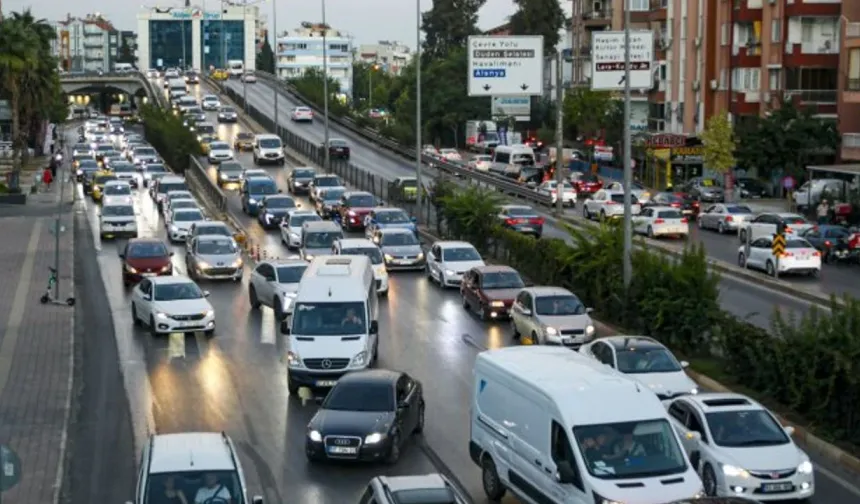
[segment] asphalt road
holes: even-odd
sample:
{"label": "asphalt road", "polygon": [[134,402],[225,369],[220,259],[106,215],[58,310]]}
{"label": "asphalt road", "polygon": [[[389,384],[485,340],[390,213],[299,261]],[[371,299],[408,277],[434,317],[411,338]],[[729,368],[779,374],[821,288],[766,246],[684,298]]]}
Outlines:
{"label": "asphalt road", "polygon": [[[427,282],[421,274],[393,274],[388,299],[383,298],[380,319],[380,366],[404,370],[424,382],[428,407],[425,434],[413,442],[397,466],[309,466],[302,452],[306,425],[317,406],[290,399],[286,388],[283,338],[277,331],[271,311],[250,311],[246,283],[204,283],[216,312],[217,335],[211,339],[191,336],[177,340],[151,338],[145,331],[131,328],[128,293],[121,285],[118,243],[102,242],[94,236],[95,251],[105,282],[124,374],[136,380],[127,384],[132,413],[140,424],[150,418],[157,432],[197,430],[225,430],[239,444],[251,494],[263,493],[269,503],[304,502],[341,504],[356,501],[366,482],[376,474],[411,474],[450,470],[478,503],[485,503],[478,470],[468,457],[469,421],[469,392],[472,387],[472,366],[478,351],[513,343],[507,324],[485,324],[462,308],[457,291],[443,291]],[[267,233],[252,219],[242,214],[236,192],[230,192],[229,211],[272,258],[290,255],[274,232]],[[815,504],[846,504],[859,501],[860,493],[851,493],[821,472]],[[143,235],[165,237],[163,225],[147,193],[142,192],[136,198],[139,211],[139,225]],[[176,272],[184,272],[183,247],[173,247]],[[239,129],[236,125],[219,126],[219,135],[228,142]],[[275,167],[268,170],[285,189],[286,169]],[[250,154],[237,156],[246,167],[252,166]],[[89,218],[95,220],[94,205],[89,204]]]}

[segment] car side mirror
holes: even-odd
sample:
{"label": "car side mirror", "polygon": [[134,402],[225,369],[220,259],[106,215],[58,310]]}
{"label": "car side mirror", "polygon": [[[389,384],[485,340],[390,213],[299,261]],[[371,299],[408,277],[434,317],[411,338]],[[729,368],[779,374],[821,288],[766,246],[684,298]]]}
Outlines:
{"label": "car side mirror", "polygon": [[151,301],[151,295],[149,294],[143,294],[142,297],[145,301]]}
{"label": "car side mirror", "polygon": [[283,320],[280,325],[280,330],[281,334],[285,335],[289,335],[291,331],[290,325],[288,320]]}
{"label": "car side mirror", "polygon": [[557,464],[557,468],[556,479],[559,483],[566,484],[572,484],[575,480],[575,473],[569,461],[559,461]]}
{"label": "car side mirror", "polygon": [[172,257],[174,256],[175,252],[171,251],[170,253],[169,251],[169,256]]}
{"label": "car side mirror", "polygon": [[296,208],[301,208],[302,206],[302,204],[300,203],[296,203]]}
{"label": "car side mirror", "polygon": [[408,407],[408,403],[405,401],[399,401],[398,404],[398,409],[405,409]]}
{"label": "car side mirror", "polygon": [[784,429],[787,435],[792,436],[795,432],[795,428],[792,426],[785,426]]}
{"label": "car side mirror", "polygon": [[685,434],[686,439],[694,441],[700,441],[701,439],[701,433],[696,431],[690,431]]}
{"label": "car side mirror", "polygon": [[119,253],[119,258],[124,259],[125,259],[125,254],[123,253]]}
{"label": "car side mirror", "polygon": [[278,193],[282,193],[284,191],[282,189],[278,189]]}
{"label": "car side mirror", "polygon": [[411,219],[410,219],[412,223],[416,223],[418,222],[417,217],[411,217]]}
{"label": "car side mirror", "polygon": [[590,307],[587,307],[585,311],[586,311],[586,314],[590,314],[594,312],[594,309]]}
{"label": "car side mirror", "polygon": [[371,321],[369,330],[370,334],[378,334],[379,329],[378,326],[378,322],[376,321]]}
{"label": "car side mirror", "polygon": [[681,361],[680,364],[682,368],[688,368],[690,364],[688,361]]}
{"label": "car side mirror", "polygon": [[209,297],[211,293],[208,291],[203,291],[203,295],[208,298]]}
{"label": "car side mirror", "polygon": [[264,499],[262,496],[256,495],[252,497],[252,504],[262,504],[264,503]]}

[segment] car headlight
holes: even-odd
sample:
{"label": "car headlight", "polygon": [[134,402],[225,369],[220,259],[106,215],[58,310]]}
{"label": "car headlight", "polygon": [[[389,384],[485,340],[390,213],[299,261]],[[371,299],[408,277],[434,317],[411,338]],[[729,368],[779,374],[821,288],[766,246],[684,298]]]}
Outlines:
{"label": "car headlight", "polygon": [[213,310],[209,310],[204,313],[204,318],[209,318],[214,317],[214,312]]}
{"label": "car headlight", "polygon": [[503,308],[505,305],[506,304],[502,301],[492,301],[491,303],[491,307]]}
{"label": "car headlight", "polygon": [[585,330],[586,334],[587,335],[589,336],[595,333],[595,327],[592,325],[588,325]]}
{"label": "car headlight", "polygon": [[701,489],[691,497],[693,498],[691,499],[701,499],[706,497],[707,495],[704,490],[705,489]]}
{"label": "car headlight", "polygon": [[293,239],[298,240],[299,238],[298,234],[294,233],[291,232],[289,235],[291,239]]}
{"label": "car headlight", "polygon": [[393,256],[392,256],[388,254],[384,254],[384,258],[386,262],[390,262],[393,260]]}
{"label": "car headlight", "polygon": [[321,433],[315,430],[310,430],[308,433],[308,438],[312,441],[317,443],[322,442],[322,438]]}
{"label": "car headlight", "polygon": [[138,272],[137,269],[129,265],[126,265],[126,270],[130,273],[135,274]]}
{"label": "car headlight", "polygon": [[289,367],[300,368],[304,367],[300,357],[296,352],[288,351],[286,355],[287,363]]}
{"label": "car headlight", "polygon": [[593,495],[595,504],[623,504],[621,502],[605,498],[601,496],[595,492],[593,492]]}
{"label": "car headlight", "polygon": [[734,466],[725,464],[722,467],[723,474],[729,477],[749,478],[750,474],[744,469]]}
{"label": "car headlight", "polygon": [[423,253],[419,253],[417,256],[417,260],[419,260],[419,261],[423,259],[424,258],[424,254]]}
{"label": "car headlight", "polygon": [[558,335],[558,332],[556,328],[552,327],[545,327],[544,330],[545,334],[549,336],[553,336]]}
{"label": "car headlight", "polygon": [[695,387],[691,389],[690,393],[691,395],[695,395],[699,393],[699,389],[696,387]]}
{"label": "car headlight", "polygon": [[239,268],[243,266],[243,259],[241,258],[237,258],[232,264],[231,266],[235,268]]}
{"label": "car headlight", "polygon": [[367,352],[363,351],[355,355],[350,365],[352,367],[365,367],[368,362],[368,356]]}
{"label": "car headlight", "polygon": [[222,173],[220,176],[220,177],[222,180],[226,180],[227,179],[227,175]]}
{"label": "car headlight", "polygon": [[165,272],[170,271],[170,270],[172,267],[171,263],[161,268],[160,272]]}
{"label": "car headlight", "polygon": [[171,232],[178,232],[179,228],[175,225],[171,225],[170,228]]}
{"label": "car headlight", "polygon": [[248,203],[252,205],[253,205],[257,204],[257,200],[253,198],[249,198]]}
{"label": "car headlight", "polygon": [[452,270],[446,269],[445,271],[445,275],[447,276],[451,276],[455,275],[455,272]]}
{"label": "car headlight", "polygon": [[160,313],[156,313],[156,318],[163,320],[165,320],[169,318],[169,317],[167,314],[158,312]]}
{"label": "car headlight", "polygon": [[211,269],[211,265],[204,261],[198,261],[197,264],[198,269],[204,270]]}
{"label": "car headlight", "polygon": [[365,437],[364,443],[367,444],[374,444],[378,443],[384,439],[386,435],[379,433],[374,433]]}
{"label": "car headlight", "polygon": [[811,474],[813,471],[813,466],[811,462],[807,460],[803,462],[798,466],[797,471],[802,474]]}
{"label": "car headlight", "polygon": [[305,257],[305,258],[307,261],[311,261],[314,257],[314,256],[310,254],[306,254]]}
{"label": "car headlight", "polygon": [[76,171],[76,175],[78,176],[81,176],[83,173],[83,171],[79,169]]}

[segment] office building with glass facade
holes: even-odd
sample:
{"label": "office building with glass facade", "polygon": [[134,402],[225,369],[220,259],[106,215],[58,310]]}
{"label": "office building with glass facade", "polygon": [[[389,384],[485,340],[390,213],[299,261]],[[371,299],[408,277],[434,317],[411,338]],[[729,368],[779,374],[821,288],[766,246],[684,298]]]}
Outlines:
{"label": "office building with glass facade", "polygon": [[152,68],[181,67],[207,71],[211,68],[225,68],[228,60],[244,60],[246,69],[254,70],[256,57],[255,33],[258,11],[257,6],[225,6],[223,11],[205,11],[200,8],[150,8],[138,14],[138,68],[144,70]]}

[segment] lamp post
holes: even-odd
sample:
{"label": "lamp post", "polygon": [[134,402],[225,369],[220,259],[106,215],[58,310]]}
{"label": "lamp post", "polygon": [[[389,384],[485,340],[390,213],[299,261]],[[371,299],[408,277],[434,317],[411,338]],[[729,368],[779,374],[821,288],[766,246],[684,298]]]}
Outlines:
{"label": "lamp post", "polygon": [[247,14],[249,5],[247,0],[244,1],[243,8],[243,28],[242,33],[243,39],[242,44],[243,58],[243,73],[241,78],[243,85],[243,104],[246,115],[248,111],[247,88],[247,81],[245,73],[248,67],[246,42],[248,37],[246,32],[247,26]]}
{"label": "lamp post", "polygon": [[625,2],[624,7],[624,60],[625,64],[624,81],[624,118],[623,147],[624,165],[623,174],[624,196],[623,262],[623,278],[625,289],[629,288],[632,280],[632,198],[631,133],[630,125],[631,103],[630,62],[630,32],[631,16],[629,3]]}
{"label": "lamp post", "polygon": [[[273,52],[274,66],[273,70],[276,78],[276,82],[280,82],[280,74],[278,66],[278,49],[279,45],[278,40],[277,17],[277,0],[273,0],[273,39],[274,45]],[[277,85],[273,87],[274,101],[274,115],[275,133],[278,134],[280,130],[279,115],[279,90]]]}
{"label": "lamp post", "polygon": [[416,122],[415,126],[416,132],[416,157],[415,161],[416,181],[417,190],[416,193],[416,199],[417,217],[420,221],[423,191],[422,174],[422,130],[421,107],[421,17],[420,0],[416,0],[416,86]]}
{"label": "lamp post", "polygon": [[324,168],[327,172],[331,172],[331,164],[329,142],[330,138],[329,121],[329,103],[328,80],[328,62],[327,33],[328,29],[326,21],[326,0],[321,0],[322,15],[323,45],[323,81],[324,103],[324,153],[325,159],[324,164]]}
{"label": "lamp post", "polygon": [[227,62],[227,49],[225,27],[224,23],[225,9],[225,5],[224,0],[221,0],[220,30],[221,46],[221,66],[225,71],[228,69]]}

